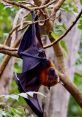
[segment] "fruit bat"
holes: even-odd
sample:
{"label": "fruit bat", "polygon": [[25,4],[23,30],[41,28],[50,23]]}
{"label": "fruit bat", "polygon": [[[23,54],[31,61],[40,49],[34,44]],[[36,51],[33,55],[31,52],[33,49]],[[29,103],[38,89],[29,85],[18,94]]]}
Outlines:
{"label": "fruit bat", "polygon": [[[46,58],[46,55],[41,41],[40,30],[38,23],[32,23],[25,32],[22,39],[18,50],[18,54],[23,61],[22,69],[22,73],[17,74],[15,77],[16,81],[18,85],[18,87],[20,91],[21,92],[38,91],[40,86],[43,85],[47,86],[49,88],[58,82],[58,75],[57,75],[55,70],[54,68],[54,64]],[[27,99],[25,99],[27,103],[38,117],[43,117],[43,112],[42,108],[41,108],[37,98],[37,95],[33,94],[35,95],[32,97],[29,96]],[[32,12],[32,19],[33,21],[37,21],[38,17],[36,16],[34,12]]]}

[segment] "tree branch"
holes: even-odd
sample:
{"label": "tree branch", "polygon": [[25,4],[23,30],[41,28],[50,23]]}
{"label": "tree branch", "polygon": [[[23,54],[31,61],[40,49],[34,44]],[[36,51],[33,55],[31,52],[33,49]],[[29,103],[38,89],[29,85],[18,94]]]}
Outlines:
{"label": "tree branch", "polygon": [[[3,60],[3,61],[0,66],[0,76],[1,76],[5,68],[9,61],[11,57],[12,56],[6,55],[4,59]],[[20,43],[20,39],[18,39],[14,42],[16,43],[12,46],[12,48],[16,48],[19,44]],[[8,55],[10,53],[9,51]],[[14,56],[14,53],[13,54]],[[17,55],[16,54],[16,56],[17,56]]]}
{"label": "tree branch", "polygon": [[[78,89],[70,80],[67,75],[65,68],[64,60],[63,55],[62,49],[61,48],[58,42],[55,46],[53,45],[54,50],[57,57],[58,63],[58,69],[60,70],[57,70],[63,72],[61,73],[66,73],[66,75],[61,75],[59,74],[61,80],[64,84],[64,87],[68,90],[69,94],[70,92],[71,94],[75,99],[80,106],[82,107],[82,94]],[[52,26],[53,26],[50,21],[47,21],[46,26],[47,30],[48,28],[48,26],[49,24],[49,28],[48,32],[54,31],[53,30]],[[51,33],[49,36],[51,41],[55,40],[51,37]],[[61,4],[57,6],[59,7],[57,8],[56,9],[56,13],[59,8],[60,6],[61,8]]]}
{"label": "tree branch", "polygon": [[[7,50],[0,50],[0,53],[5,54],[11,56],[20,58],[19,57],[17,51],[12,51],[14,52]],[[0,70],[0,72],[1,72],[1,71]]]}
{"label": "tree branch", "polygon": [[[58,1],[57,4],[55,2],[57,1],[54,0],[50,2],[48,2],[48,3],[38,7],[32,7],[34,8],[28,7],[27,7],[21,4],[16,2],[12,2],[7,0],[2,0],[5,2],[12,5],[23,8],[29,11],[37,10],[41,9],[46,8],[50,5],[53,5],[51,4],[55,3],[55,6],[53,7],[58,8],[57,5],[58,7]],[[60,0],[59,0],[60,4],[62,0]],[[66,0],[63,0],[64,1]],[[33,5],[32,4],[32,6],[33,6]]]}
{"label": "tree branch", "polygon": [[82,94],[79,89],[78,89],[74,83],[72,83],[72,81],[68,78],[69,77],[63,74],[59,73],[58,73],[61,81],[63,82],[63,85],[70,93],[75,99],[82,109]]}
{"label": "tree branch", "polygon": [[38,7],[35,7],[32,9],[37,10],[47,8],[49,6],[55,3],[56,6],[56,0],[53,0],[49,2],[48,3]]}
{"label": "tree branch", "polygon": [[10,47],[0,44],[0,51],[3,50],[13,51],[17,51],[19,49]]}
{"label": "tree branch", "polygon": [[[63,83],[63,85],[71,94],[76,100],[82,109],[82,95],[78,88],[73,84],[75,83],[72,83],[68,77],[63,74],[62,74],[59,72],[58,72],[60,79]],[[10,52],[7,50],[7,55],[8,53],[8,51],[10,56],[9,57],[7,56],[6,56],[6,60],[10,59],[8,58],[11,56],[19,57],[17,53],[18,52]],[[6,50],[5,53],[6,54]],[[1,74],[1,70],[0,72]]]}
{"label": "tree branch", "polygon": [[16,2],[12,2],[7,0],[2,0],[5,2],[14,6],[20,7],[25,9],[29,11],[31,11],[31,9],[21,4]]}
{"label": "tree branch", "polygon": [[41,1],[43,2],[42,5],[44,5],[50,2],[50,0],[43,0],[45,1]]}
{"label": "tree branch", "polygon": [[44,46],[45,49],[50,47],[56,44],[64,38],[72,29],[79,19],[82,14],[82,8],[80,12],[73,23],[68,29],[60,38],[48,45]]}
{"label": "tree branch", "polygon": [[57,12],[64,2],[66,0],[57,0],[57,1],[56,5],[55,3],[52,11],[52,15],[54,12]]}
{"label": "tree branch", "polygon": [[[12,52],[9,51],[18,51],[18,49],[16,48],[9,47],[5,45],[0,44],[0,53],[6,54],[14,56],[18,57],[17,56],[19,55],[14,54],[15,52],[10,53]],[[34,22],[28,21],[23,23],[27,23],[28,24],[24,27],[25,29],[28,25],[33,24],[38,22],[38,23],[47,21],[48,20],[52,17],[54,16],[49,16],[49,17],[43,20],[39,20]],[[15,27],[9,34],[6,40],[8,40],[16,29],[18,29],[20,25],[19,25]],[[23,30],[21,29],[19,30],[17,31],[19,31]],[[8,53],[7,54],[7,52],[8,52]]]}

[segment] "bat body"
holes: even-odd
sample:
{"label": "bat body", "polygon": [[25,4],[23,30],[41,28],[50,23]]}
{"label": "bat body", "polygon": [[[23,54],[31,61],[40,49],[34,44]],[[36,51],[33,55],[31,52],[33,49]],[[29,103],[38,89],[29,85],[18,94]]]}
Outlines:
{"label": "bat body", "polygon": [[[21,58],[22,58],[23,62],[22,69],[22,73],[16,75],[15,78],[17,82],[19,90],[21,91],[19,92],[21,92],[38,91],[40,86],[43,85],[47,86],[49,88],[51,86],[52,86],[58,82],[58,77],[55,70],[54,65],[53,63],[46,58],[46,55],[42,45],[40,34],[39,26],[38,23],[34,23],[36,24],[31,24],[27,30],[26,30],[24,34],[21,42],[19,48],[18,53]],[[38,117],[43,117],[43,111],[39,104],[37,97],[37,95],[34,95],[33,98],[29,96],[29,98],[27,99],[25,99],[27,103],[35,113]],[[36,21],[37,19],[37,18],[34,13],[33,11],[32,14],[33,21]]]}
{"label": "bat body", "polygon": [[58,77],[57,72],[54,65],[51,61],[47,60],[47,65],[46,66],[41,68],[39,75],[39,77],[41,84],[48,87],[49,89],[52,85],[53,86],[59,82],[59,78]]}

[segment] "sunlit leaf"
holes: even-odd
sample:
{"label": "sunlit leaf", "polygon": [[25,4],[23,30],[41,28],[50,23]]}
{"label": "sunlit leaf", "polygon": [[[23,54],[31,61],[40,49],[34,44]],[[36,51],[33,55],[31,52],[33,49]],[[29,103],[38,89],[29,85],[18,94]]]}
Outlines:
{"label": "sunlit leaf", "polygon": [[65,1],[63,5],[62,6],[62,7],[65,11],[73,14],[75,11],[77,14],[78,10],[75,0],[68,0],[66,1]]}
{"label": "sunlit leaf", "polygon": [[51,36],[55,39],[57,39],[59,37],[57,33],[53,32],[51,32]]}
{"label": "sunlit leaf", "polygon": [[78,27],[81,31],[82,29],[82,25],[79,24]]}
{"label": "sunlit leaf", "polygon": [[80,19],[79,24],[81,24],[82,26],[82,19]]}
{"label": "sunlit leaf", "polygon": [[65,41],[62,40],[60,43],[63,48],[65,51],[66,52],[68,52],[68,49],[66,44]]}
{"label": "sunlit leaf", "polygon": [[0,117],[6,116],[6,112],[2,110],[0,110]]}

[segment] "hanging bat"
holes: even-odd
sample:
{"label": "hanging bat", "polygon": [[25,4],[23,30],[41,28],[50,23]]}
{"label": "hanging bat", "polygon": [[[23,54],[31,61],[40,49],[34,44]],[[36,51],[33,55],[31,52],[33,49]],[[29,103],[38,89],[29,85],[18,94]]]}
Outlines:
{"label": "hanging bat", "polygon": [[[34,23],[30,25],[24,34],[19,47],[18,53],[21,58],[22,58],[23,62],[22,69],[22,73],[16,75],[15,78],[17,82],[19,90],[21,91],[19,92],[21,92],[38,91],[40,86],[43,85],[47,86],[49,88],[54,85],[58,83],[58,76],[55,69],[54,64],[46,58],[46,55],[44,50],[43,47],[41,40],[40,31],[38,23]],[[29,98],[25,99],[27,103],[38,117],[43,117],[43,112],[42,108],[41,108],[37,98],[37,95],[34,94],[33,98],[29,96]],[[32,13],[32,17],[33,21],[37,21],[37,17],[33,11]]]}

